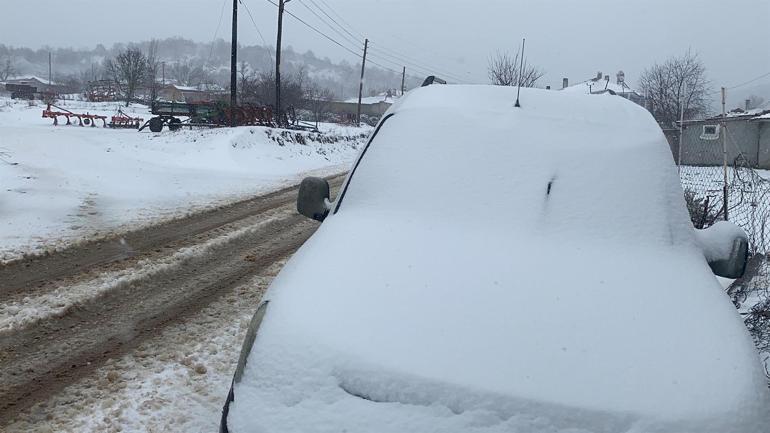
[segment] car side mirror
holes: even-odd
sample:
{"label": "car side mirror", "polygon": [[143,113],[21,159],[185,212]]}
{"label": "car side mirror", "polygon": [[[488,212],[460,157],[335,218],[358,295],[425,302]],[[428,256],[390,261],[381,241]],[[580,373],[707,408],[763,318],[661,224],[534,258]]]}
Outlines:
{"label": "car side mirror", "polygon": [[748,240],[744,231],[733,223],[726,221],[721,221],[706,229],[695,231],[697,241],[702,250],[707,261],[714,274],[726,278],[740,278],[744,274],[748,260]]}
{"label": "car side mirror", "polygon": [[314,177],[307,177],[301,182],[297,200],[297,209],[300,214],[312,219],[319,221],[323,221],[329,213],[328,201],[330,196],[330,187],[328,181],[322,178]]}

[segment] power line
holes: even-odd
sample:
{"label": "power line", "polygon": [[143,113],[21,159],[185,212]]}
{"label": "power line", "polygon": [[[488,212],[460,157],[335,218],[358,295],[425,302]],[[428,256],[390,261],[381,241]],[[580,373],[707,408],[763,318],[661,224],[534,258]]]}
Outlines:
{"label": "power line", "polygon": [[750,80],[737,85],[730,87],[725,88],[729,90],[741,87],[752,83],[760,80],[766,77],[770,76],[770,72],[761,75]]}
{"label": "power line", "polygon": [[266,41],[258,27],[248,7],[243,1],[244,0],[239,0],[239,3],[244,6],[251,21],[260,38],[263,43],[263,47],[268,45]]}
{"label": "power line", "polygon": [[271,62],[274,62],[274,58],[266,41],[258,27],[247,5],[242,1],[244,0],[239,0],[239,3],[244,6],[251,21],[260,38],[263,43],[263,45],[267,52],[270,58]]}
{"label": "power line", "polygon": [[[359,58],[362,58],[362,54],[359,53],[351,49],[330,36],[329,36],[292,12],[288,10],[285,10],[285,13],[291,16],[298,21],[331,42],[340,47]],[[369,62],[381,68],[400,75],[400,72],[382,65],[375,62],[371,61]],[[267,2],[272,4],[277,7],[278,5],[272,0],[266,0]]]}
{"label": "power line", "polygon": [[[371,54],[374,56],[381,59],[401,66],[405,65],[428,75],[432,75],[436,74],[441,75],[453,81],[456,81],[463,84],[464,80],[452,74],[440,70],[428,65],[424,65],[416,63],[380,51],[379,54]],[[382,56],[386,56],[397,61],[386,59]]]}
{"label": "power line", "polygon": [[[344,33],[339,31],[338,29],[333,26],[320,15],[301,0],[298,2],[315,16],[323,23],[338,35],[347,42],[357,45],[361,42],[354,37],[352,39]],[[323,10],[320,11],[323,12]]]}
{"label": "power line", "polygon": [[[342,25],[325,11],[324,9],[315,2],[315,0],[309,0],[312,4],[341,29],[355,40],[359,40],[360,38],[349,31],[346,27]],[[331,7],[327,5],[328,8],[333,11]],[[334,13],[339,16],[335,11]],[[341,21],[343,19],[340,17]]]}
{"label": "power line", "polygon": [[220,30],[224,14],[225,7],[227,3],[227,0],[223,0],[222,7],[220,13],[219,21],[212,40],[210,52],[205,64],[208,65],[213,55],[214,47],[219,30]]}
{"label": "power line", "polygon": [[430,73],[438,73],[460,83],[465,82],[465,79],[459,78],[459,75],[443,71],[443,68],[437,68],[409,57],[386,48],[381,45],[373,44],[372,50],[376,51],[383,55],[390,57],[410,65],[431,71]]}
{"label": "power line", "polygon": [[323,4],[341,21],[354,33],[358,34],[358,39],[364,39],[365,37],[362,33],[358,31],[343,18],[340,14],[335,11],[333,7],[330,5],[324,0],[318,0]]}
{"label": "power line", "polygon": [[[380,51],[381,55],[375,56],[386,62],[401,66],[408,65],[412,68],[421,70],[428,75],[437,73],[458,82],[464,82],[454,74],[450,74],[432,66],[420,63],[414,59],[410,60],[404,56],[400,55],[394,55],[386,53],[385,51],[391,51],[384,48],[380,49],[374,48],[374,50]],[[354,39],[359,39],[335,19],[313,0],[308,0],[319,10],[343,31],[349,35]],[[325,3],[326,7],[328,8],[343,21],[345,20],[335,11],[329,5]],[[340,34],[340,32],[335,29],[327,22],[323,20],[328,26]],[[386,60],[383,56],[391,58]],[[395,58],[397,61],[390,60]],[[351,26],[345,22],[350,28]]]}

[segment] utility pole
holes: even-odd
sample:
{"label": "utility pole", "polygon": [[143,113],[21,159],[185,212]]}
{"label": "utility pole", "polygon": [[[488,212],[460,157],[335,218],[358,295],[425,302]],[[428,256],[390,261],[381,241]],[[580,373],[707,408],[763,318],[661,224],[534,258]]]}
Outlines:
{"label": "utility pole", "polygon": [[49,50],[49,57],[48,55],[49,65],[49,83],[48,83],[50,87],[52,84],[52,54]]}
{"label": "utility pole", "polygon": [[723,210],[724,220],[728,221],[728,190],[727,147],[726,140],[727,136],[727,132],[725,120],[726,112],[725,108],[726,100],[726,91],[725,87],[721,87],[722,120],[721,125],[723,160]]}
{"label": "utility pole", "polygon": [[404,65],[402,72],[401,91],[401,95],[403,96],[405,92],[405,74],[406,68]]}
{"label": "utility pole", "polygon": [[165,86],[165,67],[166,63],[164,60],[162,63],[162,84],[164,88]]}
{"label": "utility pole", "polygon": [[365,42],[363,55],[362,62],[360,79],[359,88],[358,102],[357,109],[357,125],[360,126],[361,107],[364,78],[365,66],[368,47],[368,39],[365,39]]}
{"label": "utility pole", "polygon": [[278,123],[282,123],[281,108],[281,78],[280,74],[281,54],[282,24],[282,19],[285,7],[285,3],[287,3],[291,0],[279,0],[278,7],[277,41],[276,46],[276,71],[275,75],[276,85],[276,100],[275,104],[276,114],[278,117]]}
{"label": "utility pole", "polygon": [[231,51],[231,74],[230,81],[231,93],[230,97],[231,119],[231,127],[235,127],[236,123],[235,108],[237,104],[237,91],[236,87],[237,79],[236,72],[237,74],[237,6],[238,0],[233,0],[232,34]]}

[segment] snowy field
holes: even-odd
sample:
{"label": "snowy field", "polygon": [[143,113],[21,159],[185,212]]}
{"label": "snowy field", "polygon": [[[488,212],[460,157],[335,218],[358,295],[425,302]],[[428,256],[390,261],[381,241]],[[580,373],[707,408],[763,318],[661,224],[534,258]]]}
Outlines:
{"label": "snowy field", "polygon": [[[0,257],[0,261],[14,260],[26,253],[39,253],[87,238],[96,237],[166,219],[262,193],[295,183],[308,173],[327,175],[345,170],[370,131],[369,127],[356,128],[325,124],[320,129],[335,142],[319,143],[313,140],[318,134],[302,133],[302,139],[296,140],[296,134],[260,127],[244,127],[229,129],[184,130],[174,133],[165,130],[160,134],[98,127],[52,126],[52,120],[41,117],[44,105],[0,98]],[[59,105],[68,110],[113,116],[119,105],[115,103],[90,103],[79,101],[62,101]],[[148,119],[152,116],[144,106],[133,105],[123,109],[127,114]]]}

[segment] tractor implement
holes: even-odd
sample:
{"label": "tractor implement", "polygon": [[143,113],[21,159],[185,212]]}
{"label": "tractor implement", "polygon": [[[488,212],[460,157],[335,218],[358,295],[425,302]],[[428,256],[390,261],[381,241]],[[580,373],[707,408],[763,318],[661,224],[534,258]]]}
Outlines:
{"label": "tractor implement", "polygon": [[109,127],[114,128],[127,128],[138,129],[141,125],[144,120],[143,118],[136,117],[132,117],[126,114],[119,108],[117,114],[111,118],[111,122],[109,123]]}
{"label": "tractor implement", "polygon": [[[66,125],[72,125],[71,117],[78,119],[78,126],[88,126],[95,127],[96,120],[101,120],[103,124],[103,127],[107,127],[106,116],[99,115],[75,113],[52,104],[47,104],[47,108],[43,111],[42,116],[44,118],[50,118],[54,121],[53,125],[55,126],[59,125],[58,117],[62,117],[66,118]],[[52,108],[54,108],[62,111],[52,111]]]}

